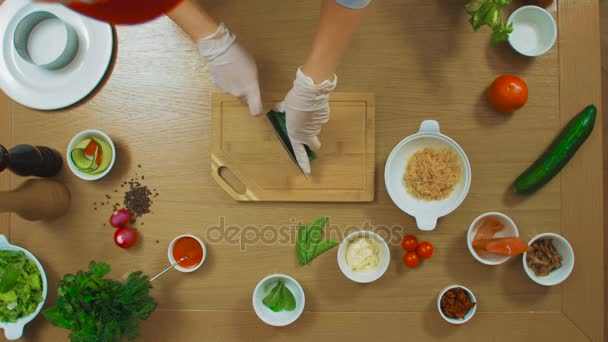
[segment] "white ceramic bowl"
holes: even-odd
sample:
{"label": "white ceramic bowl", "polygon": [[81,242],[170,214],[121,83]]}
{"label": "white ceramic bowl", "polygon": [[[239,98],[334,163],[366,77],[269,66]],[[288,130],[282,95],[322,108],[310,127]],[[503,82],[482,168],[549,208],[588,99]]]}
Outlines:
{"label": "white ceramic bowl", "polygon": [[[463,149],[454,140],[440,133],[439,122],[432,120],[427,120],[422,122],[418,133],[410,136],[401,141],[392,151],[387,160],[385,170],[385,185],[392,200],[401,210],[415,218],[419,229],[426,231],[435,229],[439,218],[449,214],[457,208],[464,200],[468,194],[471,182],[471,169],[469,161]],[[448,198],[440,201],[428,201],[417,199],[408,193],[403,178],[406,168],[408,159],[417,151],[426,147],[437,148],[452,148],[459,157],[462,171],[462,178]]]}
{"label": "white ceramic bowl", "polygon": [[24,326],[34,319],[40,312],[46,300],[48,288],[47,283],[47,277],[44,269],[38,259],[28,251],[20,247],[10,244],[7,240],[5,236],[0,234],[0,250],[8,250],[21,251],[31,260],[35,263],[40,273],[42,282],[42,300],[38,305],[35,311],[28,316],[20,318],[14,323],[4,323],[0,322],[0,328],[4,329],[4,333],[7,340],[15,340],[20,338],[23,334]]}
{"label": "white ceramic bowl", "polygon": [[[304,291],[300,284],[292,277],[282,274],[274,274],[266,277],[259,282],[255,288],[253,294],[253,308],[258,317],[264,322],[273,326],[285,326],[290,324],[297,320],[301,315],[305,306],[305,296]],[[291,291],[296,301],[296,308],[292,311],[284,311],[274,312],[262,302],[264,298],[272,289],[279,280],[282,280],[287,288]]]}
{"label": "white ceramic bowl", "polygon": [[527,253],[523,253],[523,266],[528,276],[535,282],[544,286],[551,286],[559,284],[568,278],[574,267],[575,258],[573,250],[568,241],[560,235],[552,233],[544,233],[538,235],[531,240],[530,239],[529,245],[530,245],[537,240],[543,238],[550,238],[553,240],[553,244],[557,251],[562,257],[562,267],[552,271],[548,276],[542,277],[536,276],[533,271],[528,266],[526,261]]}
{"label": "white ceramic bowl", "polygon": [[509,42],[513,49],[523,55],[533,57],[542,55],[549,51],[555,43],[557,36],[557,27],[553,16],[543,8],[531,5],[522,7],[513,12],[508,21],[508,25],[513,24],[513,31],[510,35]]}
{"label": "white ceramic bowl", "polygon": [[504,225],[504,229],[494,235],[494,238],[513,237],[519,237],[519,232],[514,222],[507,216],[498,212],[488,212],[477,217],[469,227],[467,235],[467,244],[470,252],[473,256],[476,259],[480,262],[487,265],[498,265],[504,263],[512,257],[510,256],[503,256],[485,252],[483,251],[476,251],[473,247],[472,242],[484,220],[488,218],[493,218],[500,222]]}
{"label": "white ceramic bowl", "polygon": [[[104,177],[110,172],[114,165],[117,157],[116,152],[115,146],[113,142],[109,136],[103,132],[98,130],[86,130],[79,133],[73,137],[68,146],[66,154],[67,163],[72,173],[83,180],[92,181],[98,180]],[[112,159],[108,167],[105,171],[98,174],[90,174],[80,171],[73,162],[71,156],[71,151],[83,140],[91,137],[95,137],[104,141],[110,145],[112,152]]]}
{"label": "white ceramic bowl", "polygon": [[[477,301],[472,291],[464,286],[458,285],[451,285],[443,289],[439,295],[437,301],[437,308],[442,318],[448,322],[456,325],[463,324],[467,322],[475,315],[478,305]],[[464,319],[455,319],[447,317],[443,312],[441,308],[441,299],[444,294],[449,290],[455,288],[461,288],[465,290],[469,296],[471,301],[477,304],[465,314]]]}
{"label": "white ceramic bowl", "polygon": [[203,250],[203,257],[200,263],[193,267],[183,267],[179,265],[179,264],[175,266],[175,269],[181,272],[188,273],[193,272],[197,270],[202,266],[206,259],[207,255],[207,251],[206,246],[202,240],[198,237],[194,235],[190,234],[184,234],[175,238],[170,244],[168,248],[168,258],[171,265],[178,261],[174,259],[172,252],[176,242],[180,239],[185,237],[189,237],[195,239],[201,246]]}
{"label": "white ceramic bowl", "polygon": [[[385,240],[379,235],[371,231],[361,230],[350,234],[342,241],[338,249],[337,258],[338,264],[340,269],[345,276],[353,281],[360,283],[370,283],[380,278],[386,271],[390,263],[390,250]],[[346,253],[348,245],[355,240],[362,237],[370,238],[378,245],[379,253],[378,251],[379,263],[374,269],[362,271],[353,271],[351,267],[347,264],[346,257]]]}

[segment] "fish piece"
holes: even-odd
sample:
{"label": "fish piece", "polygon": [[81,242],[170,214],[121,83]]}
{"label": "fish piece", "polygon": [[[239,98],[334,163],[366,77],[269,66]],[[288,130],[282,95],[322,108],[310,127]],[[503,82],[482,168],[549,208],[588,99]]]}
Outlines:
{"label": "fish piece", "polygon": [[475,236],[473,242],[480,240],[489,239],[493,238],[495,234],[503,230],[505,226],[501,222],[495,219],[491,218],[486,218],[482,223]]}
{"label": "fish piece", "polygon": [[522,254],[528,251],[529,247],[525,241],[516,237],[508,237],[504,238],[500,238],[486,239],[478,240],[473,242],[473,246],[475,249],[485,251],[489,253],[506,256],[512,256]]}

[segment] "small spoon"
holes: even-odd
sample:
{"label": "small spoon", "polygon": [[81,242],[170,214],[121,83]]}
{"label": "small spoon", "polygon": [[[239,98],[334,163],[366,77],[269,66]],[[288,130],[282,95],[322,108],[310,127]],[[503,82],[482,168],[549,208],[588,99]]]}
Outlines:
{"label": "small spoon", "polygon": [[183,258],[172,264],[167,268],[149,280],[151,282],[153,281],[167,272],[172,269],[176,266],[181,262],[189,258],[188,256],[184,256]]}

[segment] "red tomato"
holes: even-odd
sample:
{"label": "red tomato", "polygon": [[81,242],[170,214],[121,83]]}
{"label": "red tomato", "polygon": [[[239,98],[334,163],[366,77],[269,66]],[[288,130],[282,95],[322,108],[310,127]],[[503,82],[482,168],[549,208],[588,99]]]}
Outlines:
{"label": "red tomato", "polygon": [[404,255],[403,260],[403,262],[406,266],[410,268],[414,268],[418,266],[420,262],[420,260],[418,256],[415,252],[408,252]]}
{"label": "red tomato", "polygon": [[135,245],[138,239],[138,232],[132,228],[128,227],[124,227],[119,229],[115,232],[114,239],[116,245],[122,248],[128,249]]}
{"label": "red tomato", "polygon": [[119,228],[123,227],[129,224],[131,219],[131,213],[126,209],[117,209],[112,215],[110,219],[110,223],[112,227]]}
{"label": "red tomato", "polygon": [[497,78],[492,84],[488,90],[487,97],[490,104],[498,112],[507,113],[511,113],[524,106],[528,99],[528,87],[524,80],[516,76],[508,75],[504,75]]}
{"label": "red tomato", "polygon": [[417,246],[418,246],[418,241],[416,237],[412,235],[407,235],[403,237],[402,244],[403,249],[407,251],[411,252],[415,251]]}
{"label": "red tomato", "polygon": [[423,242],[417,246],[416,253],[423,259],[428,259],[432,256],[434,251],[434,247],[432,243],[428,242]]}

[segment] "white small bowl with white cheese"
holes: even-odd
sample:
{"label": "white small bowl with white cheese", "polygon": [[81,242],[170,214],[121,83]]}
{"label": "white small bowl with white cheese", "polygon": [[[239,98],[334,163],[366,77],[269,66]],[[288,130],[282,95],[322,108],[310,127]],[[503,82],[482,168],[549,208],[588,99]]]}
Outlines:
{"label": "white small bowl with white cheese", "polygon": [[[380,278],[386,271],[390,263],[390,250],[385,240],[379,235],[371,231],[361,230],[350,234],[342,241],[339,247],[337,255],[337,259],[339,267],[343,274],[352,281],[360,283],[370,283]],[[375,254],[378,258],[376,260],[371,254]],[[369,246],[373,251],[369,254]]]}
{"label": "white small bowl with white cheese", "polygon": [[557,25],[552,15],[544,9],[537,6],[529,5],[531,6],[524,6],[514,11],[508,20],[508,25],[513,25],[513,31],[509,36],[508,40],[511,47],[519,53],[525,56],[534,57],[542,55],[549,51],[553,46],[557,37]]}

